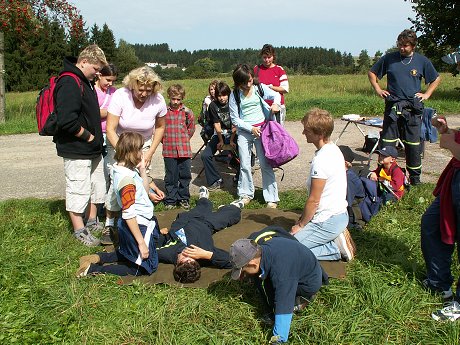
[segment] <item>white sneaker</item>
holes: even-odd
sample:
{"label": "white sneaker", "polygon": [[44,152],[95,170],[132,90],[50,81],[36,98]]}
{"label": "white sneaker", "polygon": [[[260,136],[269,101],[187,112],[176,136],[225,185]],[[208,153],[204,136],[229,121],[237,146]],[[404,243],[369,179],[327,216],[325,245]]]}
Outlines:
{"label": "white sneaker", "polygon": [[204,186],[200,186],[199,191],[199,198],[204,198],[208,199],[209,197],[209,192],[208,188]]}
{"label": "white sneaker", "polygon": [[251,199],[249,197],[245,196],[241,197],[237,200],[233,202],[242,202],[244,206],[248,205],[250,203]]}
{"label": "white sneaker", "polygon": [[356,253],[356,247],[354,242],[348,230],[349,229],[345,229],[334,241],[338,247],[341,254],[343,260],[347,262],[352,260],[354,257]]}
{"label": "white sneaker", "polygon": [[[242,201],[238,200],[232,202],[229,204],[237,207],[241,209],[243,209],[245,205]],[[221,205],[222,207],[225,205]]]}
{"label": "white sneaker", "polygon": [[453,301],[449,303],[445,307],[432,313],[431,315],[434,320],[439,321],[454,321],[460,318],[460,305],[457,301]]}
{"label": "white sneaker", "polygon": [[267,204],[267,208],[276,209],[277,207],[277,203],[275,202],[268,202]]}

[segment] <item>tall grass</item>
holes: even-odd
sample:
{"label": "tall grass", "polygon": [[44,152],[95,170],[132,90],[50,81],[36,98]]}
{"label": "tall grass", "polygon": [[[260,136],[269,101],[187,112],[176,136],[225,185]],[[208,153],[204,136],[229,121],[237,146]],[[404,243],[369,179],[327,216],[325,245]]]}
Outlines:
{"label": "tall grass", "polygon": [[[113,276],[100,276],[77,280],[73,275],[78,266],[78,257],[97,250],[84,247],[75,241],[68,230],[70,226],[63,200],[44,200],[29,199],[8,201],[0,203],[0,308],[0,344],[264,344],[270,336],[271,329],[263,326],[258,320],[263,311],[253,286],[232,281],[227,278],[206,289],[187,289],[160,285],[148,286],[136,282],[126,286],[118,285],[119,279]],[[314,302],[307,309],[294,316],[289,344],[458,344],[460,329],[458,323],[438,323],[431,319],[430,313],[441,306],[440,299],[423,290],[419,282],[425,271],[419,243],[419,230],[420,216],[431,200],[432,185],[423,185],[413,189],[397,204],[385,208],[367,225],[364,231],[352,233],[358,248],[357,257],[348,267],[345,280],[331,280],[330,285],[323,287]],[[306,198],[303,191],[282,192],[280,207],[284,209],[301,209]],[[232,194],[217,191],[212,197],[217,205],[232,199]],[[459,275],[458,264],[455,260],[455,276]],[[254,202],[251,207],[261,207],[262,203]],[[262,196],[259,192],[255,198],[262,202]]]}
{"label": "tall grass", "polygon": [[[287,114],[287,120],[300,120],[307,110],[313,107],[319,107],[329,110],[334,116],[339,117],[344,114],[354,113],[366,116],[382,116],[384,107],[383,100],[376,96],[369,83],[366,75],[339,75],[317,76],[289,75],[290,91],[286,96]],[[6,101],[7,106],[6,113],[6,123],[0,125],[0,134],[27,133],[36,131],[34,109],[37,92],[29,92],[25,93],[8,93]],[[425,102],[426,106],[433,107],[443,114],[458,114],[460,107],[460,93],[457,87],[460,86],[459,79],[445,73],[442,77],[442,81],[432,98]],[[166,81],[164,87],[165,91],[169,85],[176,83],[182,83],[186,90],[185,104],[192,109],[195,114],[200,114],[202,100],[207,93],[207,88],[210,80],[201,79]],[[222,78],[232,87],[231,77]],[[381,85],[385,85],[386,81],[382,80]]]}

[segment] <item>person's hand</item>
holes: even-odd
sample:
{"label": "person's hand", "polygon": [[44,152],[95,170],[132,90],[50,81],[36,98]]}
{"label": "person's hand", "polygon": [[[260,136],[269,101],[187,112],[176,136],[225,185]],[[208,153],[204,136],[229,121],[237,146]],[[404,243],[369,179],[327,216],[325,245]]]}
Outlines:
{"label": "person's hand", "polygon": [[141,256],[142,259],[147,259],[149,256],[149,250],[146,245],[145,241],[142,241],[141,245],[140,243],[139,245],[139,249]]}
{"label": "person's hand", "polygon": [[233,142],[233,141],[229,141],[231,142],[229,143],[231,147],[235,149],[236,147],[236,143]]}
{"label": "person's hand", "polygon": [[273,103],[270,108],[272,113],[275,113],[280,111],[280,108],[278,104]]}
{"label": "person's hand", "polygon": [[148,168],[150,167],[152,157],[154,153],[154,150],[152,153],[150,150],[144,153],[145,167]]}
{"label": "person's hand", "polygon": [[163,200],[164,198],[164,193],[160,190],[158,188],[158,191],[155,190],[154,192],[150,191],[148,194],[151,201],[156,204]]}
{"label": "person's hand", "polygon": [[418,92],[420,93],[416,93],[415,96],[416,97],[420,99],[420,101],[424,101],[428,99],[429,99],[430,96],[424,93]]}
{"label": "person's hand", "polygon": [[437,129],[440,134],[444,134],[447,133],[449,128],[448,127],[446,118],[443,116],[435,116],[437,117],[433,117],[431,121],[432,125]]}
{"label": "person's hand", "polygon": [[378,181],[378,178],[376,173],[375,172],[371,172],[369,175],[369,179],[373,181]]}
{"label": "person's hand", "polygon": [[211,259],[212,255],[212,252],[208,251],[205,250],[193,244],[186,248],[181,252],[185,255],[196,260],[201,259]]}
{"label": "person's hand", "polygon": [[224,144],[224,142],[223,141],[219,141],[217,144],[217,149],[220,150],[221,150]]}
{"label": "person's hand", "polygon": [[302,229],[302,227],[298,224],[300,223],[296,223],[296,224],[292,226],[290,233],[292,235],[294,235]]}
{"label": "person's hand", "polygon": [[166,235],[167,235],[169,231],[168,228],[164,227],[166,228],[161,228],[160,231],[161,234]]}
{"label": "person's hand", "polygon": [[260,137],[261,132],[259,127],[252,127],[251,132],[254,136],[259,137]]}
{"label": "person's hand", "polygon": [[390,95],[390,93],[386,90],[378,89],[380,90],[376,90],[377,95],[382,98],[384,99]]}
{"label": "person's hand", "polygon": [[87,142],[89,143],[93,141],[95,138],[93,134],[90,134],[90,135]]}

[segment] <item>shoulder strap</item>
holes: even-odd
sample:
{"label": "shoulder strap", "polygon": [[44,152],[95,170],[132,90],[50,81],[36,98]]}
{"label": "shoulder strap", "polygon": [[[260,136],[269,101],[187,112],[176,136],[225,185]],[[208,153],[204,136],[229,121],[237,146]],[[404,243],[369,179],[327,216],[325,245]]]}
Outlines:
{"label": "shoulder strap", "polygon": [[[69,76],[73,78],[77,83],[79,86],[81,90],[82,95],[83,93],[83,85],[81,80],[75,73],[69,72],[63,72],[63,73],[59,75],[57,79],[59,79],[64,76]],[[57,83],[57,80],[56,81]]]}
{"label": "shoulder strap", "polygon": [[235,101],[237,105],[238,111],[238,117],[240,117],[241,110],[240,105],[241,101],[239,91],[236,87],[233,91],[233,96],[234,94]]}

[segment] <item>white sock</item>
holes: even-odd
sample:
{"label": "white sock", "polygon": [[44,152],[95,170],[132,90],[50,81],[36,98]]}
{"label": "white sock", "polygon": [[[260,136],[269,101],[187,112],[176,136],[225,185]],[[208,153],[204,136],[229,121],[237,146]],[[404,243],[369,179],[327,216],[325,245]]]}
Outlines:
{"label": "white sock", "polygon": [[107,217],[105,222],[105,226],[114,226],[115,220],[115,218],[109,218]]}

